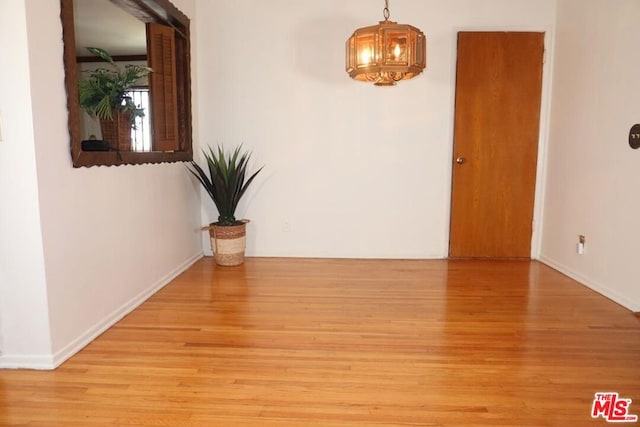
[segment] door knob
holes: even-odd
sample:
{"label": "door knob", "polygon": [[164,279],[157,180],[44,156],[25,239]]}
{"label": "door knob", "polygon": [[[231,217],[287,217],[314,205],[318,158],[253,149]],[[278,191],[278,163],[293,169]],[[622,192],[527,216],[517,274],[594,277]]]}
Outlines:
{"label": "door knob", "polygon": [[463,157],[457,157],[456,159],[456,163],[461,165],[465,163],[466,159]]}

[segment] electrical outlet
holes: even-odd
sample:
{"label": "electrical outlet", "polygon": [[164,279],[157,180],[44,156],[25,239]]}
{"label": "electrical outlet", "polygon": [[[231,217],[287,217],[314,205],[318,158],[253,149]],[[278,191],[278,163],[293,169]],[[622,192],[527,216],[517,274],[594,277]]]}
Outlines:
{"label": "electrical outlet", "polygon": [[282,231],[285,232],[290,232],[290,222],[286,219],[284,219],[282,223]]}
{"label": "electrical outlet", "polygon": [[576,248],[576,250],[577,254],[582,255],[584,255],[586,239],[585,235],[579,235],[578,238],[578,242]]}

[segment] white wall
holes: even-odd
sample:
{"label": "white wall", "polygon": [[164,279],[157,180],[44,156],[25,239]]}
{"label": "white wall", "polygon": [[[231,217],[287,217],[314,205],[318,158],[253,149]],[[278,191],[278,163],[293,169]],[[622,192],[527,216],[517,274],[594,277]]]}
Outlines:
{"label": "white wall", "polygon": [[[7,283],[2,285],[3,296],[31,284],[17,273],[26,262],[37,292],[24,299],[12,298],[12,309],[7,312],[3,297],[2,316],[5,365],[37,367],[25,357],[29,354],[9,340],[14,332],[24,336],[31,346],[47,352],[53,366],[63,361],[128,312],[201,256],[199,190],[190,179],[183,163],[73,169],[69,152],[59,1],[10,0],[8,21],[12,25],[1,33],[14,43],[18,32],[18,45],[3,49],[3,68],[2,88],[18,84],[11,92],[11,104],[1,97],[6,122],[12,119],[7,131],[23,132],[0,146],[7,153],[0,161],[10,166],[1,172],[0,194],[11,202],[2,211],[3,228],[0,256],[16,251],[29,251],[22,256],[12,255],[8,262]],[[29,337],[24,325],[34,321],[33,316],[47,315],[47,304],[36,305],[43,301],[48,303],[50,340],[46,349],[42,350],[44,341],[40,336]],[[194,0],[175,0],[175,4],[188,15],[194,16]],[[197,80],[194,76],[194,93],[197,101]],[[197,119],[194,124],[197,139]],[[26,187],[20,192],[16,186]]]}
{"label": "white wall", "polygon": [[25,8],[24,0],[2,0],[0,4],[0,58],[4,58],[0,67],[0,125],[2,129],[2,139],[0,143],[0,199],[2,203],[0,210],[0,366],[16,365],[22,360],[33,366],[43,367],[51,364],[51,346],[45,276],[45,268],[39,210],[37,176],[29,76],[30,68],[28,54]]}
{"label": "white wall", "polygon": [[[640,236],[639,214],[640,210],[640,150],[632,150],[628,144],[628,133],[633,123],[640,123],[640,109],[638,105],[640,58],[638,51],[640,39],[636,23],[640,21],[640,3],[636,0],[559,0],[558,5],[555,70],[553,82],[552,115],[549,140],[549,154],[542,252],[542,260],[635,311],[640,311],[640,263],[638,259]],[[586,253],[580,257],[575,249],[579,234],[586,235]]]}
{"label": "white wall", "polygon": [[[392,88],[381,88],[350,80],[344,69],[344,43],[356,28],[382,21],[383,2],[366,1],[223,0],[198,2],[198,17],[203,23],[198,34],[200,88],[201,134],[203,143],[243,144],[254,151],[254,165],[267,165],[239,211],[239,217],[250,217],[247,254],[260,256],[424,258],[447,257],[450,196],[456,30],[553,30],[556,0],[533,1],[527,0],[408,0],[391,3],[391,20],[415,25],[426,33],[428,44],[428,67],[423,75]],[[218,218],[211,202],[205,198],[205,223]],[[283,232],[284,221],[289,223],[290,232]]]}

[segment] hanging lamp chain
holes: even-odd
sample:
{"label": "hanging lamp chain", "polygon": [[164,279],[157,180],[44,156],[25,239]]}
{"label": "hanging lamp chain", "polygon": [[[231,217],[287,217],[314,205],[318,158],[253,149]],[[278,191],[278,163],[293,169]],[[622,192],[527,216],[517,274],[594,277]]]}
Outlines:
{"label": "hanging lamp chain", "polygon": [[383,10],[383,16],[385,19],[385,21],[388,21],[390,17],[389,4],[389,0],[385,0],[385,7]]}

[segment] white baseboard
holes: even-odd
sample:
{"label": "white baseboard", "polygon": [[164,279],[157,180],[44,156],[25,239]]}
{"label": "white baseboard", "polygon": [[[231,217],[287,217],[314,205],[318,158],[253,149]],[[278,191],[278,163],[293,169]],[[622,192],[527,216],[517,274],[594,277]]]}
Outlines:
{"label": "white baseboard", "polygon": [[103,319],[80,336],[52,355],[16,355],[4,354],[0,355],[0,369],[4,368],[13,369],[26,369],[49,370],[55,369],[128,314],[169,283],[201,258],[203,257],[203,253],[199,252],[188,259],[149,287],[144,291],[135,296]]}
{"label": "white baseboard", "polygon": [[51,370],[56,368],[52,355],[21,355],[17,356],[7,355],[0,355],[0,369],[21,369],[46,370]]}
{"label": "white baseboard", "polygon": [[570,268],[547,257],[542,256],[537,259],[552,268],[577,281],[583,285],[589,288],[633,312],[640,312],[640,304],[631,300],[626,297],[621,295],[614,290],[607,286],[585,277],[575,272]]}

